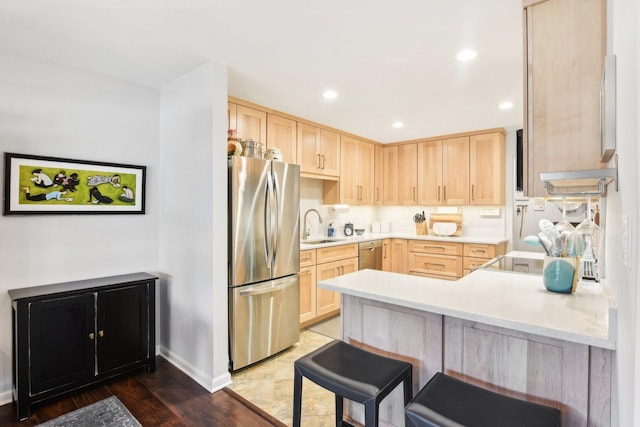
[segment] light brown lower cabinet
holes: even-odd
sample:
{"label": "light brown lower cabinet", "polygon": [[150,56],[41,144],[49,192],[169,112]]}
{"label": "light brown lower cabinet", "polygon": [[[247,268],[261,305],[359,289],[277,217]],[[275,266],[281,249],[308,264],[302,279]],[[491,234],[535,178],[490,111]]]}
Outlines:
{"label": "light brown lower cabinet", "polygon": [[427,240],[408,240],[408,274],[450,280],[456,280],[469,273],[496,256],[505,254],[506,248],[506,242],[495,244],[458,243]]}
{"label": "light brown lower cabinet", "polygon": [[408,246],[408,258],[409,274],[417,275],[448,280],[456,280],[462,276],[463,270],[463,258],[462,260],[463,247],[463,243],[448,242],[425,240],[410,240]]}
{"label": "light brown lower cabinet", "polygon": [[463,243],[463,250],[464,259],[463,264],[463,273],[465,276],[473,271],[491,259],[495,258],[497,256],[506,254],[506,241],[495,245],[487,244]]}
{"label": "light brown lower cabinet", "polygon": [[300,256],[300,326],[305,327],[340,313],[341,298],[340,293],[317,288],[317,282],[353,272],[358,271],[358,244],[348,244],[301,251]]}
{"label": "light brown lower cabinet", "polygon": [[300,272],[299,276],[300,296],[300,324],[313,320],[316,316],[316,301],[317,297],[316,280],[316,249],[300,251]]}

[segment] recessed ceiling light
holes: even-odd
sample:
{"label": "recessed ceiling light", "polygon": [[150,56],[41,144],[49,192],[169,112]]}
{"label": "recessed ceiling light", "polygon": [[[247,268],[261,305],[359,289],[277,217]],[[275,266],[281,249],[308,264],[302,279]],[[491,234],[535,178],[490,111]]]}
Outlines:
{"label": "recessed ceiling light", "polygon": [[329,89],[330,90],[326,90],[323,94],[323,97],[328,100],[332,100],[336,98],[337,96],[337,92],[333,90]]}
{"label": "recessed ceiling light", "polygon": [[469,49],[465,49],[465,50],[460,51],[457,56],[457,59],[462,62],[468,61],[473,59],[477,56],[477,52],[473,50]]}
{"label": "recessed ceiling light", "polygon": [[401,122],[399,121],[395,121],[397,122],[394,122],[392,126],[395,128],[400,129],[398,128],[403,128],[404,126],[405,125]]}
{"label": "recessed ceiling light", "polygon": [[500,103],[498,107],[502,110],[508,110],[512,108],[513,108],[514,104],[510,101],[504,101]]}

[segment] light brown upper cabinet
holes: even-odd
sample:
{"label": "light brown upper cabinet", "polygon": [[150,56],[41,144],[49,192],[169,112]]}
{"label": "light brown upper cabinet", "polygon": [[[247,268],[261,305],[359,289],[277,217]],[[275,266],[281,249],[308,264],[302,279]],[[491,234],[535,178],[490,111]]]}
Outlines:
{"label": "light brown upper cabinet", "polygon": [[340,203],[355,205],[374,205],[374,173],[375,153],[373,144],[344,135],[342,135],[340,144],[341,148],[340,186]]}
{"label": "light brown upper cabinet", "polygon": [[233,129],[237,129],[236,114],[237,109],[237,105],[234,103],[228,102],[228,128],[229,130]]}
{"label": "light brown upper cabinet", "polygon": [[418,204],[431,206],[448,205],[468,205],[470,200],[469,189],[469,136],[421,142],[417,146]]}
{"label": "light brown upper cabinet", "polygon": [[525,152],[528,158],[523,192],[530,197],[545,196],[545,190],[539,178],[541,172],[589,169],[600,168],[600,89],[606,46],[606,0],[549,0],[541,2],[526,1],[524,12],[525,103],[524,134]]}
{"label": "light brown upper cabinet", "polygon": [[291,163],[297,163],[297,121],[271,114],[267,114],[267,141],[266,148],[278,148],[282,153],[284,162]]}
{"label": "light brown upper cabinet", "polygon": [[340,135],[337,133],[306,124],[298,121],[297,156],[297,163],[300,165],[301,175],[309,177],[337,179],[340,173]]}
{"label": "light brown upper cabinet", "polygon": [[469,147],[470,169],[470,205],[504,205],[506,188],[505,179],[505,139],[503,133],[498,132],[486,134],[470,136]]}
{"label": "light brown upper cabinet", "polygon": [[383,185],[383,205],[398,205],[398,180],[399,176],[398,167],[398,145],[394,146],[387,146],[383,147],[383,174],[384,178]]}
{"label": "light brown upper cabinet", "polygon": [[443,174],[442,153],[443,140],[429,141],[418,143],[417,151],[418,185],[418,205],[437,206],[443,204],[442,193],[442,178]]}
{"label": "light brown upper cabinet", "polygon": [[417,205],[417,144],[411,143],[392,146],[384,147],[383,152],[383,173],[384,177],[383,194],[383,205]]}
{"label": "light brown upper cabinet", "polygon": [[384,174],[384,169],[383,164],[384,160],[384,149],[381,145],[376,145],[374,149],[374,158],[375,156],[374,165],[374,205],[379,206],[383,204],[383,196]]}
{"label": "light brown upper cabinet", "polygon": [[258,110],[241,105],[232,104],[235,106],[229,106],[229,128],[232,129],[233,120],[232,115],[235,109],[235,128],[237,131],[237,137],[243,140],[251,139],[266,145],[267,114],[266,112]]}
{"label": "light brown upper cabinet", "polygon": [[418,178],[417,171],[417,143],[412,143],[410,144],[403,144],[398,147],[398,168],[399,172],[398,183],[398,189],[399,205],[417,205],[417,182]]}
{"label": "light brown upper cabinet", "polygon": [[469,205],[469,136],[460,137],[443,140],[443,204],[448,205]]}

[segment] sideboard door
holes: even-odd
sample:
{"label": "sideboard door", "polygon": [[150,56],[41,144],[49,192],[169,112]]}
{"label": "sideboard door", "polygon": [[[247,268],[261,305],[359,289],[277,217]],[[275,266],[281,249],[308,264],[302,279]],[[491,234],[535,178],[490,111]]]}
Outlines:
{"label": "sideboard door", "polygon": [[29,312],[30,318],[29,331],[30,349],[29,354],[30,376],[30,385],[29,392],[30,396],[65,385],[83,382],[95,375],[95,337],[94,332],[95,320],[95,311],[94,296],[91,292],[87,294],[54,298],[30,303]]}

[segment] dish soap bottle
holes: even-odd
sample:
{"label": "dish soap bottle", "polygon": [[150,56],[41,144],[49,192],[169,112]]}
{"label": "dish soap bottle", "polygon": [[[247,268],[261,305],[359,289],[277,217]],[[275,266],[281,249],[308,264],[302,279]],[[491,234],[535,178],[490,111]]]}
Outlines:
{"label": "dish soap bottle", "polygon": [[329,224],[328,231],[328,237],[335,237],[336,233],[336,230],[334,226],[334,222],[332,222]]}

